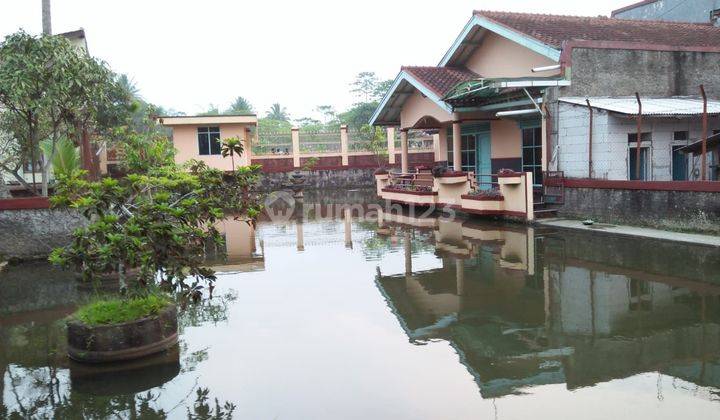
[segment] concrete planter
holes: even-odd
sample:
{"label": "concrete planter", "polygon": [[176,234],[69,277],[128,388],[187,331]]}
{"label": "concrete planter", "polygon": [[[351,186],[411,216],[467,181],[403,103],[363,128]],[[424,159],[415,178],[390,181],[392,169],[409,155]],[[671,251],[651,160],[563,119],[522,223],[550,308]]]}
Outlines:
{"label": "concrete planter", "polygon": [[177,344],[178,339],[177,328],[177,309],[175,305],[170,305],[157,315],[129,322],[118,324],[94,326],[89,326],[77,320],[68,321],[68,354],[70,358],[79,362],[94,363],[101,363],[131,360],[161,352]]}

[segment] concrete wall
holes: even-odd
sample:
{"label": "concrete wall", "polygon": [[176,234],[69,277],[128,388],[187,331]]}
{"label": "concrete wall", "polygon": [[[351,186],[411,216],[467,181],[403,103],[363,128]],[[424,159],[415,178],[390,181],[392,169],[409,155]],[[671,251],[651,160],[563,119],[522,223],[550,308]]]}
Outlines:
{"label": "concrete wall", "polygon": [[[593,177],[599,179],[628,180],[628,163],[629,153],[635,153],[628,147],[628,134],[637,132],[635,119],[616,116],[594,108],[593,123]],[[563,171],[566,177],[588,178],[589,120],[589,111],[586,107],[560,102],[558,115],[557,160],[558,166],[551,165],[551,167]],[[652,132],[651,165],[648,180],[667,181],[672,180],[672,145],[686,145],[686,141],[673,141],[674,131],[688,131],[690,140],[701,138],[701,121],[697,119],[672,119],[644,118],[642,132]],[[720,121],[716,116],[709,119],[709,133],[720,128]],[[642,147],[650,147],[650,142],[643,142]]]}
{"label": "concrete wall", "polygon": [[[531,72],[531,68],[557,64],[556,62],[504,37],[491,32],[487,32],[480,46],[469,58],[464,65],[469,69],[484,77],[507,77],[538,76]],[[551,76],[553,72],[545,72],[542,76]]]}
{"label": "concrete wall", "polygon": [[[198,146],[197,128],[201,126],[220,126],[220,140],[232,137],[239,137],[242,139],[247,139],[247,134],[246,129],[253,126],[253,124],[206,124],[202,125],[182,125],[174,126],[172,138],[174,146],[177,152],[174,160],[178,163],[183,163],[191,159],[202,160],[211,167],[224,170],[232,170],[232,162],[230,157],[224,158],[220,155],[208,155],[200,156]],[[248,158],[251,148],[246,140],[245,145],[245,153],[238,159],[236,156],[235,163],[236,167],[248,164]]]}
{"label": "concrete wall", "polygon": [[710,23],[710,11],[720,8],[720,1],[716,0],[658,0],[653,2],[649,2],[638,6],[612,15],[614,18],[645,20],[657,20],[686,22]]}
{"label": "concrete wall", "polygon": [[422,95],[419,91],[415,91],[407,100],[403,106],[401,112],[401,128],[412,128],[418,121],[421,117],[429,116],[434,118],[441,122],[450,122],[453,116],[441,108],[430,99]]}
{"label": "concrete wall", "polygon": [[644,96],[700,95],[698,85],[704,84],[709,98],[720,98],[720,53],[701,52],[625,50],[605,49],[573,48],[571,58],[572,85],[560,88],[560,96],[628,96],[638,92]]}
{"label": "concrete wall", "polygon": [[13,259],[45,259],[53,249],[68,244],[73,230],[85,225],[85,218],[78,213],[62,210],[38,209],[26,209],[24,210],[6,210],[0,211],[0,232],[2,232],[2,240],[0,240],[0,260]]}
{"label": "concrete wall", "polygon": [[559,210],[559,216],[585,219],[588,218],[602,222],[645,226],[673,230],[695,231],[720,234],[720,194],[709,192],[667,191],[631,190],[588,188],[565,188],[565,203]]}

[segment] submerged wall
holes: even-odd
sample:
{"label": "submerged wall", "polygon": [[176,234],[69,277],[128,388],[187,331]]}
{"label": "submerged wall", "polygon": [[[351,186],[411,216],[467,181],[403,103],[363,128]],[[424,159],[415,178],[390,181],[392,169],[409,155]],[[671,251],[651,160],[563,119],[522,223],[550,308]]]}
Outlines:
{"label": "submerged wall", "polygon": [[720,191],[685,191],[613,188],[571,188],[565,187],[565,203],[559,210],[559,216],[583,219],[589,218],[599,222],[645,226],[662,229],[714,233],[720,233]]}

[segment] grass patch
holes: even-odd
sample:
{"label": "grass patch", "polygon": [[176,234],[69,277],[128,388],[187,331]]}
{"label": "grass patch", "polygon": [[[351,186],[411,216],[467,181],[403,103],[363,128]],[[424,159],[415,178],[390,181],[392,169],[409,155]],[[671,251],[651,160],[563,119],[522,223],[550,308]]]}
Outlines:
{"label": "grass patch", "polygon": [[171,304],[171,300],[167,296],[159,295],[147,295],[149,296],[129,299],[104,299],[95,301],[82,306],[75,312],[74,317],[88,325],[103,325],[121,323],[137,320],[148,316],[155,315]]}

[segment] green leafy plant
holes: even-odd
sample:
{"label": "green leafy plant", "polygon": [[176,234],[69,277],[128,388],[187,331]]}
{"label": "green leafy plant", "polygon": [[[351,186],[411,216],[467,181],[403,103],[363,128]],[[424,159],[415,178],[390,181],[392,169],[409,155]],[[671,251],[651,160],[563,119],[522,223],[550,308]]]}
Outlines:
{"label": "green leafy plant", "polygon": [[126,299],[111,298],[109,299],[100,299],[84,305],[77,310],[74,316],[79,320],[88,325],[100,325],[121,323],[139,319],[158,314],[172,302],[168,296],[160,294],[148,294],[150,295]]}
{"label": "green leafy plant", "polygon": [[234,155],[240,157],[244,151],[243,141],[238,137],[233,137],[222,140],[221,153],[224,158],[230,155],[232,164],[232,170],[235,171]]}
{"label": "green leafy plant", "polygon": [[223,238],[215,226],[228,216],[244,218],[253,223],[261,209],[260,199],[254,188],[259,172],[259,166],[242,167],[230,173],[210,168],[202,162],[192,161],[185,167],[179,167],[172,162],[169,143],[152,137],[132,136],[128,139],[127,150],[136,149],[126,156],[127,174],[119,179],[106,178],[99,181],[90,181],[84,178],[84,171],[78,171],[68,176],[60,175],[55,195],[51,197],[52,206],[79,210],[88,220],[87,226],[74,232],[71,244],[53,251],[49,259],[55,264],[77,270],[86,281],[96,282],[105,276],[115,275],[119,278],[121,289],[133,296],[151,294],[156,283],[189,297],[198,290],[201,282],[215,280],[214,272],[204,265],[204,249],[210,242],[220,247],[224,246]]}
{"label": "green leafy plant", "polygon": [[309,157],[302,166],[302,169],[306,171],[312,172],[319,162],[319,158],[315,157]]}
{"label": "green leafy plant", "polygon": [[41,141],[40,146],[46,161],[51,161],[53,172],[56,176],[63,176],[68,177],[81,169],[80,155],[77,147],[72,141],[64,137],[54,143],[48,139]]}

